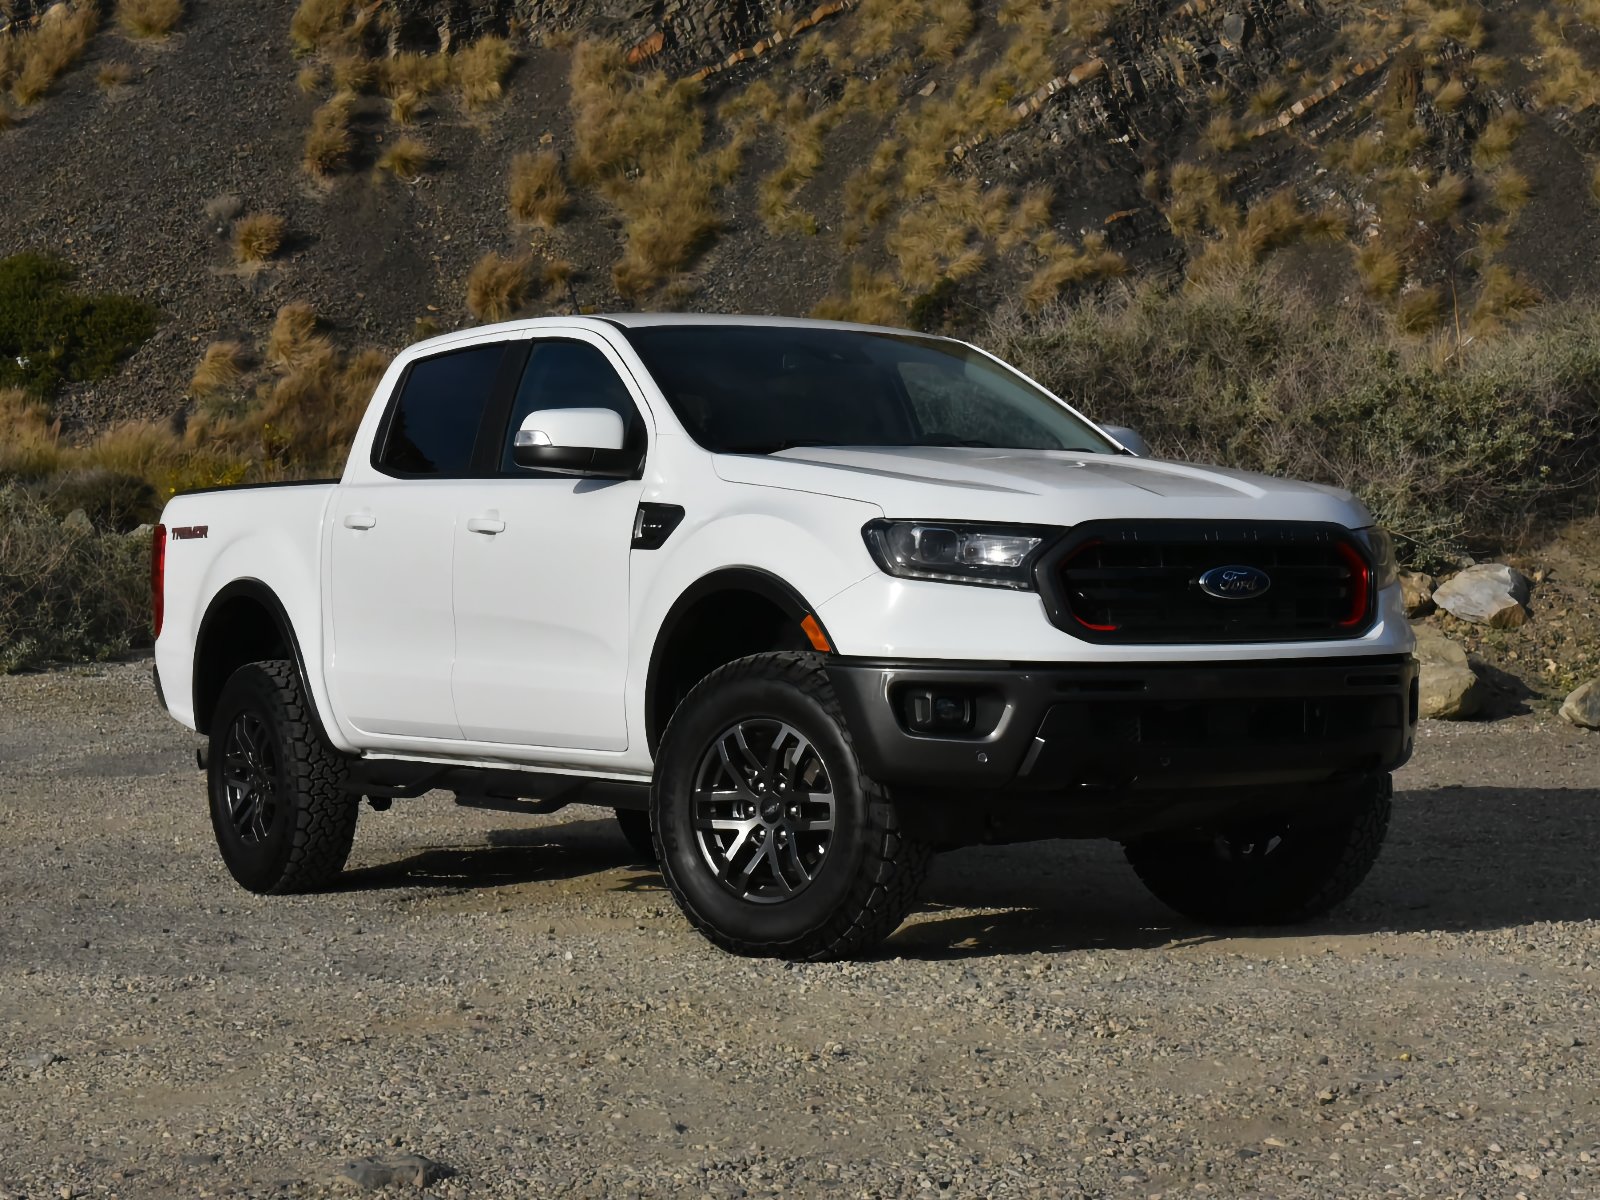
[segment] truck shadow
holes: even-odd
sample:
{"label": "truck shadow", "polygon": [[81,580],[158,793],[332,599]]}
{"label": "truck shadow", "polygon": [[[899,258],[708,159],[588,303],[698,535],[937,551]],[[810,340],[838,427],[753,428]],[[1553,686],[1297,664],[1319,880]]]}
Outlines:
{"label": "truck shadow", "polygon": [[1517,789],[1457,786],[1405,791],[1397,794],[1390,833],[1379,862],[1358,892],[1328,916],[1301,926],[1220,929],[1198,925],[1172,913],[1145,891],[1114,844],[1058,842],[968,849],[941,856],[924,891],[924,908],[883,947],[884,955],[924,958],[951,958],[1094,949],[1135,949],[1226,939],[1306,938],[1387,932],[1500,929],[1533,923],[1600,919],[1600,789]]}
{"label": "truck shadow", "polygon": [[489,831],[486,845],[432,846],[395,861],[345,871],[338,883],[339,890],[371,890],[436,887],[473,890],[578,878],[637,863],[637,856],[632,852],[610,817]]}
{"label": "truck shadow", "polygon": [[[1390,835],[1377,867],[1354,896],[1328,917],[1300,926],[1220,929],[1200,925],[1173,914],[1145,891],[1115,845],[1102,842],[1047,842],[956,850],[937,857],[919,909],[881,949],[880,956],[937,959],[1162,947],[1222,940],[1287,939],[1394,932],[1502,929],[1536,922],[1600,920],[1600,789],[1515,789],[1484,787],[1435,787],[1399,792]],[[471,891],[618,873],[607,885],[615,891],[661,892],[660,875],[634,855],[609,816],[493,830],[485,843],[429,847],[398,861],[347,871],[340,886],[354,890],[439,887]]]}

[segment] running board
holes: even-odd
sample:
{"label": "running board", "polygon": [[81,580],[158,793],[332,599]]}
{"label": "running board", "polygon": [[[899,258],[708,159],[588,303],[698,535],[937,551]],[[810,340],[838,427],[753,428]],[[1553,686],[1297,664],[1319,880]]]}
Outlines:
{"label": "running board", "polygon": [[576,777],[572,775],[423,763],[400,760],[364,760],[352,762],[343,790],[375,800],[410,799],[434,790],[455,791],[457,805],[525,814],[551,813],[573,802],[645,811],[649,802],[649,784]]}

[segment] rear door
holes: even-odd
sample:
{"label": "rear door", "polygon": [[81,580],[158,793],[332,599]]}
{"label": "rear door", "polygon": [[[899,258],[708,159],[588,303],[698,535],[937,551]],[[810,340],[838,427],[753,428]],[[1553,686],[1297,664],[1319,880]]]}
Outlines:
{"label": "rear door", "polygon": [[493,479],[480,481],[456,531],[455,575],[456,651],[453,692],[463,735],[470,741],[553,748],[621,750],[628,746],[624,699],[628,662],[630,557],[633,526],[643,485],[639,479],[609,480],[553,475],[518,467],[511,456],[512,436],[527,415],[540,409],[609,407],[623,416],[627,445],[646,451],[651,428],[634,382],[615,352],[600,338],[583,330],[534,338],[511,404],[497,427],[498,442],[492,462]]}
{"label": "rear door", "polygon": [[455,638],[452,573],[456,519],[472,502],[477,442],[508,357],[508,342],[478,344],[415,361],[402,376],[376,439],[371,480],[340,487],[331,516],[330,549],[331,660],[328,675],[337,713],[358,732],[393,739],[461,739],[452,691]]}

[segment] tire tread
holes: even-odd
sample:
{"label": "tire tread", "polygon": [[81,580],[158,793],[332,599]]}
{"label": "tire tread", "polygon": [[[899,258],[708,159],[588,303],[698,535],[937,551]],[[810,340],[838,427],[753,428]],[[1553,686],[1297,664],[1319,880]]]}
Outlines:
{"label": "tire tread", "polygon": [[[832,920],[798,940],[772,942],[731,937],[711,924],[686,903],[667,872],[667,880],[689,921],[710,941],[733,954],[818,962],[854,957],[885,939],[902,923],[915,904],[931,860],[931,849],[902,833],[893,801],[884,787],[860,771],[857,778],[867,801],[866,853],[870,860]],[[694,687],[673,716],[686,711],[697,697],[746,680],[788,684],[814,701],[836,725],[852,758],[855,753],[851,732],[815,653],[783,651],[745,657],[726,664],[709,674]],[[659,827],[654,833],[658,862],[668,862]],[[673,732],[670,721],[661,739],[664,747]]]}

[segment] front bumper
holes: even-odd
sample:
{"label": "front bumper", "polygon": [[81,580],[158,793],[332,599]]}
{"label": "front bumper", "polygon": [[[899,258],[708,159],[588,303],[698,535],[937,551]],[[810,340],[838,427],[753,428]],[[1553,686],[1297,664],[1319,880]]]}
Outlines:
{"label": "front bumper", "polygon": [[[1408,654],[1214,663],[980,664],[834,659],[827,667],[863,768],[878,781],[910,791],[1008,793],[1169,791],[1333,783],[1394,770],[1412,753],[1418,709],[1417,664]],[[970,698],[974,727],[958,735],[912,732],[907,693],[924,688]]]}

